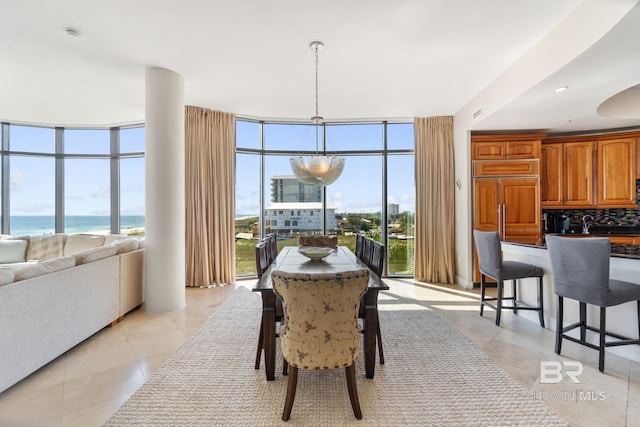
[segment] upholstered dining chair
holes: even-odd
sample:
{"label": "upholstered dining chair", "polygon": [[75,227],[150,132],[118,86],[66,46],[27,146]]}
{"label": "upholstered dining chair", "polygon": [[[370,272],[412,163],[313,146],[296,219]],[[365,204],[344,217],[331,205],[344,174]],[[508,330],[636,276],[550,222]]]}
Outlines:
{"label": "upholstered dining chair", "polygon": [[[503,261],[499,235],[497,232],[486,232],[474,229],[473,233],[479,264],[479,268],[481,275],[481,295],[480,316],[483,315],[484,305],[496,310],[496,319],[495,324],[499,326],[500,322],[502,309],[511,309],[515,313],[519,310],[531,310],[538,311],[540,324],[544,329],[543,290],[543,281],[544,271],[541,267],[526,263],[515,261]],[[538,278],[538,307],[520,306],[517,297],[517,280],[525,278]],[[486,297],[486,277],[490,277],[497,281],[497,297]],[[509,298],[504,296],[504,280],[512,280],[512,294]],[[504,305],[504,300],[510,300],[512,305]]]}
{"label": "upholstered dining chair", "polygon": [[[555,352],[560,355],[563,338],[581,344],[599,351],[599,370],[603,373],[605,364],[605,347],[640,343],[640,339],[634,339],[606,331],[606,308],[628,302],[636,301],[638,316],[638,330],[640,334],[640,284],[611,279],[609,275],[610,261],[610,240],[606,238],[565,238],[557,236],[546,236],[546,243],[550,260],[553,280],[554,293],[558,296],[556,338]],[[563,322],[564,308],[564,297],[579,301],[579,321],[566,327]],[[587,325],[586,310],[587,303],[600,308],[599,328]],[[586,339],[586,330],[598,333],[598,345],[593,344]],[[580,329],[580,339],[570,336],[565,333],[577,328]],[[617,341],[606,341],[606,336],[615,337]]]}
{"label": "upholstered dining chair", "polygon": [[318,236],[312,235],[310,236],[299,236],[299,246],[304,247],[323,247],[336,248],[338,243],[337,236]]}
{"label": "upholstered dining chair", "polygon": [[267,241],[267,247],[268,261],[270,265],[276,258],[278,254],[277,241],[277,235],[274,233],[268,233],[263,240]]}
{"label": "upholstered dining chair", "polygon": [[366,237],[364,238],[362,254],[360,258],[368,267],[371,263],[372,256],[373,254],[373,250],[374,240],[370,238]]}
{"label": "upholstered dining chair", "polygon": [[285,272],[276,270],[272,274],[274,292],[283,298],[284,319],[280,332],[280,346],[285,362],[289,367],[287,391],[282,418],[286,422],[290,417],[295,396],[299,369],[332,369],[345,368],[347,388],[354,415],[358,419],[363,418],[357,393],[355,371],[355,361],[359,354],[361,345],[360,330],[358,322],[358,311],[361,298],[368,286],[369,272],[368,268],[340,273],[306,274]]}

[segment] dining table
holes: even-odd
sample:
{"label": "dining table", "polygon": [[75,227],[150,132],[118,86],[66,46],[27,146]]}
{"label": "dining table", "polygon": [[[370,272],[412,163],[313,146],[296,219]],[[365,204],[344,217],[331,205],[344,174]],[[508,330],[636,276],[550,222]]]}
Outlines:
{"label": "dining table", "polygon": [[[279,270],[291,273],[336,273],[368,268],[366,264],[361,260],[346,246],[339,246],[327,256],[318,260],[313,260],[302,254],[297,246],[285,246],[280,251],[274,261],[258,280],[251,291],[261,293],[262,301],[262,314],[263,340],[265,360],[265,370],[267,382],[275,379],[276,350],[276,296],[273,290],[271,275],[272,271]],[[361,304],[364,308],[363,312],[364,340],[364,357],[366,378],[373,379],[375,372],[377,333],[379,323],[378,308],[378,292],[384,290],[388,290],[389,286],[377,275],[369,269],[369,280],[367,289],[362,297]]]}

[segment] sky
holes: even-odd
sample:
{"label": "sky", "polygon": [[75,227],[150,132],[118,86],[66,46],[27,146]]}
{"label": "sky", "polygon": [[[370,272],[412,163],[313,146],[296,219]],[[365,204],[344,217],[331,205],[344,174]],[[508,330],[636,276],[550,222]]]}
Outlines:
{"label": "sky", "polygon": [[[377,212],[381,211],[382,201],[382,179],[383,159],[381,155],[361,155],[345,155],[345,166],[342,175],[332,184],[326,187],[328,206],[335,207],[337,212],[362,213]],[[315,128],[310,125],[284,125],[266,124],[264,128],[265,150],[289,151],[286,155],[266,155],[264,168],[265,182],[265,204],[270,205],[270,177],[278,175],[293,175],[290,165],[291,151],[315,151]],[[383,126],[379,124],[327,126],[327,150],[344,151],[383,150]],[[399,204],[401,211],[415,211],[414,168],[414,155],[389,155],[388,166],[388,202]],[[239,154],[237,158],[236,209],[237,214],[257,214],[259,210],[259,156],[251,154]],[[413,124],[389,124],[388,129],[388,149],[413,150],[414,143]],[[236,130],[237,147],[259,149],[260,140],[258,124],[239,121]],[[322,134],[319,138],[320,149],[322,144]]]}
{"label": "sky", "polygon": [[[326,188],[328,204],[339,212],[367,213],[382,211],[382,177],[383,159],[381,155],[351,155],[356,151],[383,150],[383,126],[379,124],[327,125],[327,150],[346,151],[344,171],[338,180]],[[51,154],[49,156],[10,155],[10,215],[55,215],[55,129],[10,125],[10,150],[16,151]],[[65,163],[65,215],[110,215],[110,159],[66,158]],[[292,175],[289,159],[292,152],[314,152],[316,148],[315,125],[302,125],[264,124],[265,149],[281,154],[265,155],[265,203],[270,205],[270,177],[278,175]],[[414,170],[414,156],[397,154],[388,156],[388,202],[399,204],[401,211],[415,211]],[[253,154],[238,154],[236,181],[236,214],[259,214],[260,156]],[[121,159],[121,213],[125,215],[144,215],[144,158]],[[110,130],[87,130],[65,129],[65,154],[109,154]],[[413,124],[388,124],[388,149],[414,150]],[[237,121],[237,146],[245,148],[260,149],[259,124],[251,122]],[[144,152],[144,127],[120,131],[121,152]],[[319,143],[321,148],[323,136],[320,128]]]}

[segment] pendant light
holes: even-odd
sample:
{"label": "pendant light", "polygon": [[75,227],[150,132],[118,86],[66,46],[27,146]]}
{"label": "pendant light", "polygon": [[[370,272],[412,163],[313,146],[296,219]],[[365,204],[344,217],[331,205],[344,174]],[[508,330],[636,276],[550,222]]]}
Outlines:
{"label": "pendant light", "polygon": [[310,43],[310,48],[315,51],[315,115],[310,120],[315,124],[316,138],[316,154],[311,156],[306,160],[301,156],[290,158],[291,167],[297,179],[301,182],[305,184],[320,186],[326,186],[336,181],[343,171],[345,161],[342,157],[321,155],[319,153],[319,128],[324,119],[318,114],[318,51],[324,47],[323,43],[319,41],[314,41]]}

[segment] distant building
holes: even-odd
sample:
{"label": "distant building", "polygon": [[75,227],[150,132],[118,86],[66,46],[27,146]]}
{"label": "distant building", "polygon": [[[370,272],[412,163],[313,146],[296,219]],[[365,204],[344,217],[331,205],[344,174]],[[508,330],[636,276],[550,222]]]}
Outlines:
{"label": "distant building", "polygon": [[399,215],[400,211],[399,210],[399,204],[397,204],[389,203],[387,207],[387,214],[388,216]]}
{"label": "distant building", "polygon": [[[270,207],[265,208],[264,217],[265,229],[269,232],[275,232],[279,235],[295,234],[293,235],[319,233],[322,229],[322,202],[305,202],[303,203],[272,203]],[[335,213],[336,209],[327,207],[326,212],[327,213],[326,224],[327,232],[331,233],[338,230]]]}
{"label": "distant building", "polygon": [[271,203],[303,202],[301,203],[313,202],[322,202],[322,187],[300,183],[294,176],[273,176],[271,179]]}

